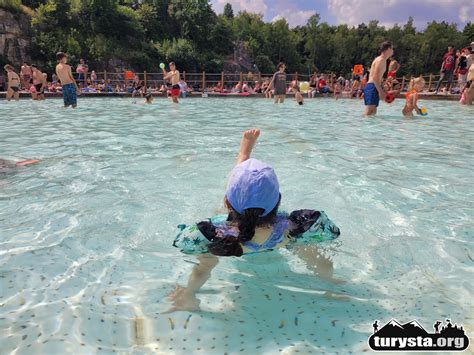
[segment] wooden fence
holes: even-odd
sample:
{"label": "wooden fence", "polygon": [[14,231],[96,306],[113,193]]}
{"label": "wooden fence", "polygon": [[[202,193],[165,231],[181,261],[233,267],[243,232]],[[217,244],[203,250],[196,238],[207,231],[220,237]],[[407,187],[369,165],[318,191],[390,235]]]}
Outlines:
{"label": "wooden fence", "polygon": [[[251,73],[227,73],[223,72],[219,73],[209,73],[205,72],[197,73],[193,73],[181,72],[181,77],[187,83],[188,87],[195,87],[200,91],[213,88],[228,89],[232,88],[238,83],[248,82],[253,84],[257,83],[261,84],[265,80],[271,80],[273,74]],[[145,72],[139,73],[135,73],[131,76],[123,73],[104,72],[96,72],[97,79],[94,82],[100,82],[103,80],[110,83],[113,89],[117,84],[122,88],[126,89],[133,80],[132,77],[137,75],[147,88],[159,88],[164,82],[162,73]],[[301,81],[310,81],[312,75],[306,74],[301,74],[297,73],[287,73],[287,79],[289,85],[293,80]],[[441,76],[430,74],[422,76],[426,82],[425,88],[429,90],[433,89]],[[324,76],[328,85],[332,87],[337,79],[332,73],[327,74],[318,74],[318,76]],[[402,90],[407,88],[412,77],[403,76],[396,79],[401,83]],[[84,73],[78,82],[87,83],[90,78],[90,73]],[[76,80],[79,74],[75,73]],[[457,79],[453,77],[453,82]]]}

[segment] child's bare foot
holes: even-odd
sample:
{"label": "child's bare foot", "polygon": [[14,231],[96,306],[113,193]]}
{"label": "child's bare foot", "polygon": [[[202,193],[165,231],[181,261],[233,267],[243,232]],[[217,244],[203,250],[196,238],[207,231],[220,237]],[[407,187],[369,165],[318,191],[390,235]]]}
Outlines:
{"label": "child's bare foot", "polygon": [[237,160],[237,164],[238,164],[249,159],[253,148],[254,148],[256,142],[260,134],[260,130],[258,129],[252,129],[244,132],[243,137],[240,144],[240,149],[239,154]]}

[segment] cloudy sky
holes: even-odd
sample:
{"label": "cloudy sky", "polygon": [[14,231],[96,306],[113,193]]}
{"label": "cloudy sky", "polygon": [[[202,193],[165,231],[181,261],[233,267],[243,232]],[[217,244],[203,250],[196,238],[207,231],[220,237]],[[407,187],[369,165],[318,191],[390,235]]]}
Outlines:
{"label": "cloudy sky", "polygon": [[355,25],[375,19],[384,25],[391,26],[396,23],[404,24],[410,15],[414,18],[415,26],[419,29],[426,27],[426,23],[432,20],[454,22],[458,24],[458,28],[462,29],[466,22],[474,22],[474,0],[210,0],[216,12],[221,13],[226,2],[232,3],[235,14],[240,10],[262,13],[266,22],[282,17],[286,18],[291,26],[295,26],[305,24],[307,19],[315,12],[319,13],[323,22],[327,22],[331,24],[338,24],[345,23],[349,25]]}

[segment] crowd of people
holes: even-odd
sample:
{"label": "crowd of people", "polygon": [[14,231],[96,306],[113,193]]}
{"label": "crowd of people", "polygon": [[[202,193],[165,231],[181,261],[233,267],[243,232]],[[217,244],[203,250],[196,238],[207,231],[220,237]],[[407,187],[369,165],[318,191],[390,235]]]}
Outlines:
{"label": "crowd of people", "polygon": [[[361,65],[355,65],[350,77],[345,77],[334,74],[319,74],[315,72],[308,81],[288,80],[284,63],[278,64],[278,71],[271,77],[254,77],[256,74],[250,73],[233,85],[226,85],[220,81],[203,88],[198,80],[189,86],[177,70],[175,63],[170,62],[168,73],[162,65],[163,74],[161,79],[144,82],[137,73],[128,78],[121,73],[111,73],[108,78],[99,78],[94,70],[89,71],[89,67],[85,60],[81,58],[75,70],[64,62],[68,69],[67,79],[61,80],[58,70],[49,78],[36,64],[23,63],[18,74],[13,66],[7,64],[4,68],[7,74],[6,78],[0,74],[0,91],[7,91],[7,99],[19,99],[20,92],[29,93],[33,100],[44,100],[46,93],[63,93],[64,84],[75,84],[77,94],[101,92],[106,93],[128,93],[134,96],[161,93],[169,96],[174,102],[178,103],[178,97],[184,97],[192,92],[247,95],[264,94],[266,98],[275,98],[275,102],[284,102],[285,94],[294,94],[299,105],[303,104],[303,94],[310,98],[320,95],[331,95],[336,99],[341,97],[364,98],[367,106],[378,106],[378,100],[375,96],[385,100],[385,93],[399,93],[406,90],[407,99],[417,99],[418,93],[425,90],[425,79],[410,80],[406,86],[396,77],[401,65],[393,56],[393,48],[389,42],[385,42],[385,47],[381,48],[380,56],[371,68],[365,68]],[[456,51],[451,44],[442,59],[439,79],[433,86],[432,93],[461,94],[460,103],[472,105],[474,93],[472,82],[474,78],[474,41],[469,46]],[[58,65],[67,57],[65,53],[58,53]],[[60,61],[59,54],[64,55]],[[369,105],[373,101],[376,105]],[[413,90],[417,91],[415,96]]]}

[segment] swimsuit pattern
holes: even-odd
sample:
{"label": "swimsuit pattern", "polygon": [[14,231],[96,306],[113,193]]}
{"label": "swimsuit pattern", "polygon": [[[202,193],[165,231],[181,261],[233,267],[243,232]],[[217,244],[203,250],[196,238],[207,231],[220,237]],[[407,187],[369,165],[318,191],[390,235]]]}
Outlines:
{"label": "swimsuit pattern", "polygon": [[62,92],[65,106],[76,105],[77,103],[76,88],[74,84],[73,83],[69,83],[62,86]]}
{"label": "swimsuit pattern", "polygon": [[[327,216],[323,211],[305,210],[293,211],[290,215],[284,212],[278,213],[272,232],[265,242],[261,244],[249,241],[242,244],[252,252],[246,254],[261,252],[266,251],[270,251],[283,241],[288,230],[290,220],[297,226],[296,230],[290,231],[289,235],[290,241],[288,247],[294,244],[306,244],[317,243],[337,238],[340,234],[340,230]],[[227,222],[227,215],[219,215],[211,218],[207,221],[189,226],[182,224],[178,225],[178,233],[172,245],[178,248],[185,254],[199,254],[208,253],[208,246],[212,241],[204,230],[204,228],[200,229],[199,225],[204,225],[212,230],[218,238],[229,238],[238,236],[238,230]]]}

